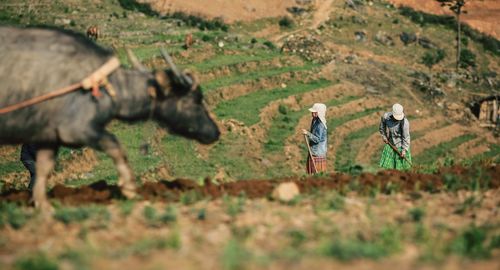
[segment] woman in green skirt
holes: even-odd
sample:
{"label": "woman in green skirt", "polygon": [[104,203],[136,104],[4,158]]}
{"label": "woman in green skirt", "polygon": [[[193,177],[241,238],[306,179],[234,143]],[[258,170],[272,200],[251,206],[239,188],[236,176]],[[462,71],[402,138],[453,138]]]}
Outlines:
{"label": "woman in green skirt", "polygon": [[[402,105],[395,103],[392,108],[392,112],[385,112],[381,119],[379,130],[385,145],[382,152],[380,163],[380,167],[388,169],[406,170],[411,168],[410,136],[410,125],[408,120],[405,116]],[[395,147],[398,151],[396,153]]]}

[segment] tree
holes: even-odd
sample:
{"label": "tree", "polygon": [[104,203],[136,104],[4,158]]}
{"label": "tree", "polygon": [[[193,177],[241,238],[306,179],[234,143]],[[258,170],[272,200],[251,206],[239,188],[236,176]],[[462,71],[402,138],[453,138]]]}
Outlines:
{"label": "tree", "polygon": [[432,51],[427,51],[423,56],[421,60],[423,64],[429,68],[430,78],[430,79],[429,83],[432,88],[432,67],[444,59],[446,55],[445,51],[443,49],[440,49]]}
{"label": "tree", "polygon": [[458,72],[458,70],[460,66],[461,44],[461,36],[460,15],[463,13],[467,13],[467,11],[463,10],[463,8],[468,0],[435,0],[440,3],[442,7],[449,7],[450,10],[455,14],[457,22],[457,38],[456,43],[457,41],[456,47],[457,45],[456,62],[456,68]]}

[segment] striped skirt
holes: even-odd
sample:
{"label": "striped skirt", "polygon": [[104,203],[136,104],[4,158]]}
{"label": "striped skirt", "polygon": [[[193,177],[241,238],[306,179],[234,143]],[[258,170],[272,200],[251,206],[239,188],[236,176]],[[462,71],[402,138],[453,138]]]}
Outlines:
{"label": "striped skirt", "polygon": [[[388,169],[407,170],[411,168],[411,165],[405,159],[401,157],[387,144],[386,144],[383,149],[381,159],[379,165],[379,166],[383,168]],[[406,158],[411,162],[412,162],[411,152],[409,148],[406,154]],[[399,151],[403,150],[399,147]]]}
{"label": "striped skirt", "polygon": [[327,157],[319,157],[313,156],[314,164],[313,163],[309,155],[308,156],[306,166],[306,170],[307,174],[313,174],[317,173],[326,172],[327,163],[326,158]]}

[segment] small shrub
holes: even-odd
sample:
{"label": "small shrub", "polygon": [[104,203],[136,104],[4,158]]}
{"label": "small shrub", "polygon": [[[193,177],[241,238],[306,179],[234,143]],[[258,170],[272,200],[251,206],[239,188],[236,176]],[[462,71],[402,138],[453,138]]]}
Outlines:
{"label": "small shrub", "polygon": [[100,222],[110,221],[111,216],[107,208],[99,206],[88,206],[86,207],[65,207],[56,209],[54,216],[54,218],[66,224],[82,222],[92,217],[96,217],[96,219]]}
{"label": "small shrub", "polygon": [[456,210],[454,212],[455,214],[459,214],[461,215],[465,213],[467,211],[471,209],[476,208],[481,206],[481,200],[476,198],[476,196],[470,196],[464,200],[462,204],[460,204]]}
{"label": "small shrub", "polygon": [[476,67],[476,55],[471,51],[467,49],[462,49],[460,55],[460,67],[466,69],[470,67]]}
{"label": "small shrub", "polygon": [[291,245],[294,247],[298,247],[302,245],[307,239],[307,235],[302,231],[297,229],[293,230],[290,230],[288,233],[289,238],[290,236],[291,241]]}
{"label": "small shrub", "polygon": [[457,175],[451,174],[445,174],[443,177],[444,187],[445,185],[446,190],[451,191],[456,191],[464,187],[464,185],[462,181]]}
{"label": "small shrub", "polygon": [[487,232],[485,228],[473,226],[467,229],[453,241],[451,247],[451,251],[460,255],[475,259],[485,259],[491,257],[491,245],[489,246],[486,245]]}
{"label": "small shrub", "polygon": [[343,261],[346,261],[363,258],[378,259],[389,255],[401,248],[401,241],[399,232],[392,228],[384,228],[374,237],[376,238],[371,240],[357,239],[357,238],[346,240],[341,240],[337,238],[331,242],[323,246],[322,253],[325,255],[333,257]]}
{"label": "small shrub", "polygon": [[212,41],[214,38],[212,36],[208,35],[203,35],[201,39],[203,40],[201,41],[207,42]]}
{"label": "small shrub", "polygon": [[283,104],[279,104],[278,111],[280,113],[284,115],[286,115],[288,112],[288,108],[287,106]]}
{"label": "small shrub", "polygon": [[278,23],[279,23],[279,26],[285,28],[289,28],[293,27],[294,23],[292,19],[286,16],[285,16],[281,18]]}
{"label": "small shrub", "polygon": [[221,260],[222,261],[223,269],[229,270],[233,270],[244,269],[246,264],[250,258],[251,254],[240,242],[235,239],[231,239],[224,248]]}
{"label": "small shrub", "polygon": [[201,209],[200,208],[197,214],[197,219],[200,220],[205,220],[206,218],[206,209],[204,208]]}
{"label": "small shrub", "polygon": [[30,215],[26,214],[21,207],[14,203],[0,203],[0,227],[3,227],[6,223],[10,224],[11,227],[15,229],[19,229],[23,227],[27,222]]}
{"label": "small shrub", "polygon": [[270,41],[264,41],[264,42],[263,44],[268,48],[272,50],[276,49],[276,46]]}
{"label": "small shrub", "polygon": [[149,206],[145,206],[143,210],[143,215],[146,220],[148,224],[152,225],[156,224],[157,218],[157,213],[155,208],[151,206],[147,205]]}
{"label": "small shrub", "polygon": [[177,219],[177,214],[175,209],[173,206],[169,205],[165,210],[165,212],[159,217],[160,222],[167,224],[165,223],[171,223],[176,221]]}
{"label": "small shrub", "polygon": [[258,42],[256,38],[252,38],[251,40],[251,44],[256,44]]}
{"label": "small shrub", "polygon": [[234,217],[240,213],[244,212],[244,207],[246,199],[245,195],[241,193],[241,195],[237,197],[225,196],[223,197],[223,201],[226,207],[226,211],[229,216]]}
{"label": "small shrub", "polygon": [[49,258],[43,253],[36,253],[36,254],[25,256],[27,257],[22,257],[16,260],[14,264],[15,268],[21,270],[57,270],[58,266],[56,262]]}
{"label": "small shrub", "polygon": [[119,204],[120,212],[125,217],[130,215],[134,208],[135,204],[135,202],[131,200],[125,200]]}
{"label": "small shrub", "polygon": [[191,191],[187,191],[181,194],[180,199],[181,203],[185,205],[190,205],[197,202],[203,198],[202,194],[194,190],[189,190]]}
{"label": "small shrub", "polygon": [[410,216],[412,221],[417,222],[421,222],[423,218],[425,215],[425,211],[421,208],[416,207],[418,208],[413,208],[409,210],[409,216]]}

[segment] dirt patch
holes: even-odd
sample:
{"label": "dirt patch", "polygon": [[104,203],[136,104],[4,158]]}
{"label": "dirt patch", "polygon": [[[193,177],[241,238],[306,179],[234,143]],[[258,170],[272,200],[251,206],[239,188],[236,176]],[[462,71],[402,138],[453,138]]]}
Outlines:
{"label": "dirt patch", "polygon": [[[467,10],[467,14],[461,15],[463,21],[481,32],[486,33],[500,39],[500,27],[498,23],[498,19],[500,16],[500,2],[497,0],[483,0],[481,1],[467,1],[464,9]],[[408,6],[418,10],[433,14],[442,15],[453,15],[449,9],[445,7],[441,7],[437,1],[406,0],[388,0],[398,6]]]}
{"label": "dirt patch", "polygon": [[448,126],[428,132],[423,137],[419,138],[412,143],[412,155],[416,156],[421,153],[427,149],[444,142],[450,141],[451,140],[462,135],[466,134],[468,130],[464,127],[455,123]]}
{"label": "dirt patch", "polygon": [[309,71],[295,71],[287,72],[270,77],[265,78],[261,78],[257,80],[251,80],[241,83],[228,86],[222,87],[218,89],[210,91],[206,96],[206,100],[209,108],[213,108],[217,104],[223,100],[230,100],[262,89],[271,90],[280,87],[284,83],[288,83],[288,82],[297,78],[307,78],[307,80],[313,80],[317,77],[317,73],[313,71],[307,70]]}
{"label": "dirt patch", "polygon": [[[269,180],[250,180],[227,183],[217,185],[207,178],[202,187],[192,180],[184,179],[179,179],[172,181],[148,182],[138,189],[138,193],[146,200],[178,201],[181,195],[189,192],[212,198],[217,198],[225,195],[238,196],[243,194],[249,198],[266,198],[270,196],[274,187],[284,182],[293,182],[298,185],[301,193],[307,193],[317,190],[342,190],[356,184],[359,192],[368,192],[373,188],[380,188],[381,192],[389,193],[395,191],[412,192],[417,187],[421,191],[437,192],[444,188],[443,176],[451,174],[458,176],[464,181],[471,181],[471,175],[476,173],[476,169],[456,166],[442,169],[438,174],[422,174],[393,170],[381,171],[376,174],[364,173],[357,177],[344,174],[332,174],[327,177],[313,177],[301,178],[293,177]],[[91,185],[74,188],[57,185],[49,192],[49,198],[58,200],[63,203],[72,205],[84,203],[109,203],[114,199],[122,198],[116,185],[109,185],[104,181],[99,181]],[[5,190],[0,195],[0,201],[11,201],[27,203],[30,197],[29,191]],[[500,187],[500,165],[485,168],[485,174],[490,178],[489,187],[493,189]]]}
{"label": "dirt patch", "polygon": [[331,168],[335,169],[336,153],[343,142],[348,135],[353,132],[360,129],[374,125],[378,123],[380,118],[381,112],[376,112],[369,115],[347,122],[340,126],[335,129],[330,135],[328,139],[329,141],[329,154],[328,163],[330,163]]}
{"label": "dirt patch", "polygon": [[237,21],[251,21],[264,18],[284,16],[290,14],[286,9],[297,5],[295,0],[274,1],[260,0],[247,1],[237,0],[228,1],[220,0],[211,1],[209,5],[205,0],[193,0],[189,1],[175,0],[141,0],[137,2],[151,3],[152,8],[162,14],[172,13],[178,11],[210,18],[220,18],[229,23]]}

